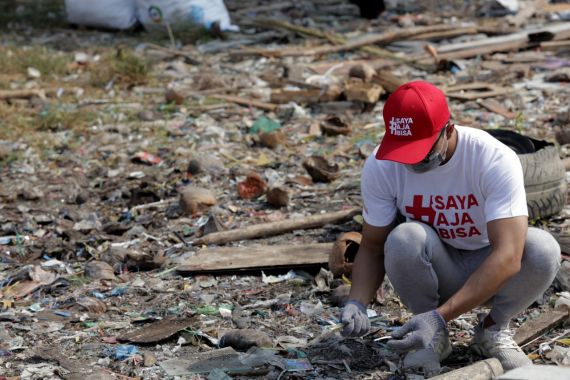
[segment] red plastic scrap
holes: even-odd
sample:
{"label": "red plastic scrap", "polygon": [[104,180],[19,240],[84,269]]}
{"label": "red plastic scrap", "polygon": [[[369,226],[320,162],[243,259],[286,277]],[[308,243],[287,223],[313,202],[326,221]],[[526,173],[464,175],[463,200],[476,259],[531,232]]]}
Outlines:
{"label": "red plastic scrap", "polygon": [[259,175],[255,173],[250,173],[245,180],[237,184],[237,188],[239,196],[243,199],[251,199],[258,198],[266,192],[267,188],[267,184]]}
{"label": "red plastic scrap", "polygon": [[161,163],[162,162],[161,158],[153,154],[146,152],[138,152],[133,156],[133,161],[144,163],[150,165],[156,165]]}

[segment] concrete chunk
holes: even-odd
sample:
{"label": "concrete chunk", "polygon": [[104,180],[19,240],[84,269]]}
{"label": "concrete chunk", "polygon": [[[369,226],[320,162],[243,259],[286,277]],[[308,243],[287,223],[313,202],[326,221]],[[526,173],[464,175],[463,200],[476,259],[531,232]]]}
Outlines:
{"label": "concrete chunk", "polygon": [[549,380],[566,380],[570,379],[570,367],[565,367],[541,365],[529,365],[531,366],[520,367],[510,371],[497,378],[497,380],[542,380],[540,379]]}

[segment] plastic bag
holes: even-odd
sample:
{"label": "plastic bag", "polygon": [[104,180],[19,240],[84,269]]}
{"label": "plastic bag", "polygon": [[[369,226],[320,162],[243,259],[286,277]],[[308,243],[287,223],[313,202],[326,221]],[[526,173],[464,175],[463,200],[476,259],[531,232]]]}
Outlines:
{"label": "plastic bag", "polygon": [[127,29],[133,26],[137,22],[136,13],[136,0],[99,0],[95,1],[89,0],[65,0],[67,19],[69,23],[87,26],[115,29]]}
{"label": "plastic bag", "polygon": [[223,0],[136,0],[137,14],[139,20],[147,30],[151,30],[159,28],[165,28],[166,23],[175,29],[176,25],[183,24],[188,22],[208,28],[215,22],[219,23],[221,30],[228,31],[237,31],[238,27],[231,24],[230,17]]}

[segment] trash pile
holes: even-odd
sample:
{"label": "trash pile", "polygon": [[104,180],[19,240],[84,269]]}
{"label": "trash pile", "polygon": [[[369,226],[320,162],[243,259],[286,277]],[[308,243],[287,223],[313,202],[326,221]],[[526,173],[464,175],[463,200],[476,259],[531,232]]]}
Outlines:
{"label": "trash pile", "polygon": [[[422,373],[404,373],[400,356],[385,345],[386,337],[410,317],[387,280],[368,309],[373,330],[362,339],[343,339],[339,334],[339,310],[348,295],[352,262],[360,244],[361,216],[360,169],[383,135],[382,107],[387,95],[401,84],[414,79],[428,80],[446,91],[455,123],[477,128],[509,130],[533,139],[530,146],[555,152],[542,165],[558,168],[533,201],[531,224],[551,231],[562,247],[563,263],[557,278],[545,295],[513,321],[517,341],[542,372],[554,377],[556,370],[570,365],[570,209],[566,183],[570,181],[570,3],[535,0],[467,2],[385,1],[385,11],[369,20],[356,1],[318,0],[304,2],[255,0],[208,1],[220,23],[205,22],[203,31],[194,29],[203,1],[165,1],[91,2],[44,0],[7,5],[0,23],[0,379],[332,379],[422,379]],[[489,371],[489,380],[500,371],[468,349],[477,319],[475,310],[449,323],[454,352],[442,365],[442,377]],[[160,9],[161,4],[195,10],[190,29],[165,20],[185,12]],[[122,14],[118,7],[128,7],[129,17],[109,26],[92,20],[100,14],[107,23]],[[121,32],[72,26],[68,23],[116,29],[131,28],[139,20],[146,28]],[[136,15],[141,6],[148,7],[144,17]]]}

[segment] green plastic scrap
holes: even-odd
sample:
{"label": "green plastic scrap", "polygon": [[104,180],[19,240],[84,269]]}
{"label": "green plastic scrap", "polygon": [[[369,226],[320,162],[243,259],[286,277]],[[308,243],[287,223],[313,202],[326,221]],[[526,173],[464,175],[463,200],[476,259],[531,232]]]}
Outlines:
{"label": "green plastic scrap", "polygon": [[255,134],[262,132],[268,133],[272,132],[281,128],[281,124],[279,122],[266,117],[267,116],[260,116],[254,123],[248,132]]}
{"label": "green plastic scrap", "polygon": [[218,315],[219,313],[219,311],[217,307],[207,305],[205,306],[204,306],[196,308],[196,313],[206,315]]}

